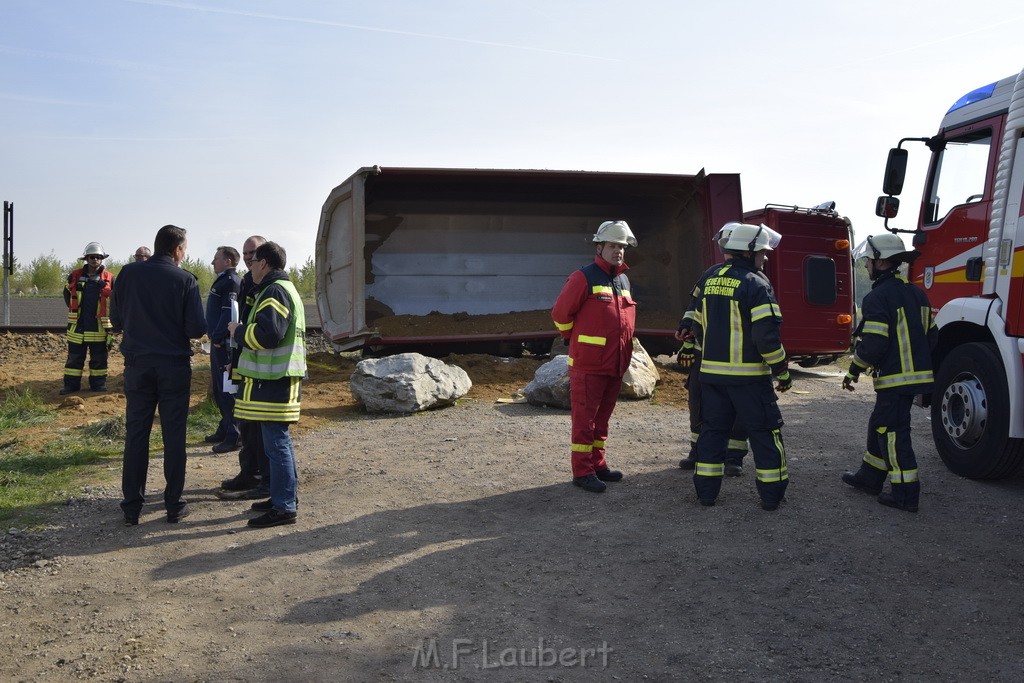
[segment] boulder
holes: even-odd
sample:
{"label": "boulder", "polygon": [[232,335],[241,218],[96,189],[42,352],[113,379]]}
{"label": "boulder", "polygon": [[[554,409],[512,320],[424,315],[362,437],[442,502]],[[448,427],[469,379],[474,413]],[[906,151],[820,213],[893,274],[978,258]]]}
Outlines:
{"label": "boulder", "polygon": [[570,409],[570,386],[568,374],[568,355],[563,355],[556,356],[536,370],[533,380],[526,387],[523,393],[528,402],[533,405],[555,407],[565,409]]}
{"label": "boulder", "polygon": [[[568,356],[560,353],[536,370],[533,380],[526,387],[523,393],[528,402],[535,405],[570,409],[570,384],[568,374]],[[625,375],[619,395],[623,398],[644,399],[652,397],[660,375],[656,366],[641,344],[634,338],[633,343],[633,357]],[[560,339],[555,342],[557,347],[562,347]]]}
{"label": "boulder", "polygon": [[457,366],[450,366],[439,360],[416,353],[404,353],[377,359],[367,359],[358,363],[351,377],[351,389],[353,396],[363,404],[368,412],[392,412],[409,413],[451,405],[471,389],[472,383],[466,372]]}
{"label": "boulder", "polygon": [[620,397],[639,399],[651,398],[654,394],[656,385],[660,380],[660,374],[654,362],[638,340],[634,338],[632,357],[629,367],[623,378],[623,382]]}

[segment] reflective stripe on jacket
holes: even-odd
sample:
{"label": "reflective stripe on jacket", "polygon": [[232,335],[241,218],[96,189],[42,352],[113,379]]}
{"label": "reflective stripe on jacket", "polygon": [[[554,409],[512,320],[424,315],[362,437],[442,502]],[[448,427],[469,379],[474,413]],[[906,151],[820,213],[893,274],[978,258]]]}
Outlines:
{"label": "reflective stripe on jacket", "polygon": [[236,329],[234,339],[242,348],[235,373],[242,378],[242,385],[236,397],[234,414],[236,418],[257,421],[294,422],[299,420],[301,397],[301,379],[306,374],[304,306],[298,293],[283,271],[276,271],[268,274],[257,290],[245,324]]}
{"label": "reflective stripe on jacket", "polygon": [[700,371],[700,381],[721,384],[737,384],[748,383],[781,372],[784,368],[786,353],[781,342],[780,331],[782,315],[770,283],[765,276],[756,269],[751,261],[741,256],[734,259],[708,272],[699,284],[700,302],[696,309],[695,324],[700,325],[703,354]]}
{"label": "reflective stripe on jacket", "polygon": [[880,274],[862,303],[863,320],[860,337],[856,343],[851,369],[857,373],[872,370],[875,391],[889,390],[906,394],[918,394],[930,391],[933,380],[932,352],[937,342],[938,333],[929,302],[923,291],[902,279],[894,269]]}
{"label": "reflective stripe on jacket", "polygon": [[632,341],[635,329],[635,302],[632,297],[629,281],[624,273],[629,268],[624,264],[615,269],[597,255],[594,262],[572,273],[567,280],[552,309],[552,318],[563,338],[569,340],[569,362],[571,371],[623,377],[628,368],[632,355]]}

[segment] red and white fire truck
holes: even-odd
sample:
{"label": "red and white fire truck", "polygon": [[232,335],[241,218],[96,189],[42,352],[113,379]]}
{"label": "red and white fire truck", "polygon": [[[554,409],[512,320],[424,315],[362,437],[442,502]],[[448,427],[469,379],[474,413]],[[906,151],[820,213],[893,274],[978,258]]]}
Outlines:
{"label": "red and white fire truck", "polygon": [[[890,153],[876,212],[892,232],[913,232],[913,244],[922,254],[909,268],[908,277],[927,293],[941,334],[935,358],[936,380],[934,393],[923,401],[931,407],[933,437],[942,460],[955,474],[987,480],[1015,473],[1024,461],[1024,188],[1024,71],[969,92],[954,103],[943,119],[938,133],[931,137],[903,139]],[[896,216],[909,157],[904,143],[922,143],[931,151],[918,224],[912,231],[889,227],[889,219]]]}

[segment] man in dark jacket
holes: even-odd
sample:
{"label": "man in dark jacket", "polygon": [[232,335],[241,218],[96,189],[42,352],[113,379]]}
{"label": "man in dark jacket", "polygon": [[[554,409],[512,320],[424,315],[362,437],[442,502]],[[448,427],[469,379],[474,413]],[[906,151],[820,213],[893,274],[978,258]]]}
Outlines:
{"label": "man in dark jacket", "polygon": [[[911,407],[916,394],[930,393],[933,382],[932,352],[937,342],[938,334],[927,297],[922,290],[906,282],[898,273],[899,265],[913,261],[920,252],[906,250],[902,241],[896,234],[885,233],[869,237],[854,250],[854,259],[863,259],[873,286],[862,302],[862,320],[852,362],[842,386],[851,392],[861,373],[872,369],[876,401],[868,423],[867,449],[858,472],[842,474],[843,483],[878,497],[878,503],[910,512],[918,511],[920,488],[917,464],[910,437]],[[891,483],[891,493],[881,492],[887,475]]]}
{"label": "man in dark jacket", "polygon": [[125,359],[124,388],[126,399],[126,431],[122,479],[123,500],[121,505],[126,525],[137,525],[143,507],[149,460],[149,443],[155,412],[159,405],[165,482],[164,501],[168,522],[177,522],[189,513],[181,496],[184,486],[186,463],[186,428],[191,386],[191,339],[201,338],[206,332],[204,312],[195,277],[179,267],[187,249],[186,230],[167,224],[156,235],[153,256],[148,260],[125,265],[114,283],[111,318],[115,331],[124,331],[120,349]]}
{"label": "man in dark jacket", "polygon": [[252,504],[251,510],[265,513],[248,521],[248,526],[262,528],[295,523],[297,506],[297,474],[293,444],[289,432],[289,424],[299,421],[301,402],[301,382],[306,373],[304,305],[293,283],[287,278],[285,250],[274,242],[266,242],[257,248],[250,269],[256,289],[252,304],[244,321],[227,325],[231,337],[241,350],[235,372],[243,380],[234,406],[236,417],[258,424],[269,463],[270,499]]}
{"label": "man in dark jacket", "polygon": [[235,270],[239,259],[238,251],[231,246],[222,246],[217,248],[211,264],[217,276],[212,285],[206,301],[206,322],[210,344],[210,360],[213,397],[222,417],[215,432],[205,438],[206,442],[215,444],[212,448],[213,453],[225,453],[239,449],[239,428],[233,415],[234,405],[234,394],[225,390],[225,373],[231,366],[231,350],[229,344],[227,326],[232,319],[232,307],[238,308],[237,299],[241,281]]}
{"label": "man in dark jacket", "polygon": [[[215,492],[218,497],[226,500],[247,499],[266,499],[269,495],[269,465],[263,445],[261,429],[258,424],[240,418],[239,423],[241,449],[238,454],[240,470],[237,476],[221,481],[221,489]],[[243,242],[242,259],[247,270],[242,277],[238,297],[240,308],[240,320],[246,320],[254,299],[255,289],[251,268],[256,249],[268,241],[260,235],[252,235]],[[236,368],[241,349],[236,346],[232,352],[231,366]]]}
{"label": "man in dark jacket", "polygon": [[756,468],[756,484],[763,510],[775,511],[783,500],[789,477],[781,431],[783,424],[771,378],[777,379],[776,391],[787,391],[792,385],[780,334],[782,316],[770,283],[762,272],[767,253],[777,246],[780,236],[765,225],[738,224],[723,247],[734,257],[704,281],[696,317],[703,354],[700,371],[702,396],[701,429],[698,439],[694,483],[700,503],[705,506],[714,505],[720,492],[730,432],[737,421],[746,429]]}

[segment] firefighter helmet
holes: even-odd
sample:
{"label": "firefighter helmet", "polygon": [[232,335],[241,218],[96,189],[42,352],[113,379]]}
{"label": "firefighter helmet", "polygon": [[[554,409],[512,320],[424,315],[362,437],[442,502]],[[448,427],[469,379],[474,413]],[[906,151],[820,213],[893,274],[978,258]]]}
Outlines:
{"label": "firefighter helmet", "polygon": [[781,240],[781,235],[764,224],[757,225],[737,223],[723,246],[725,250],[732,252],[757,252],[765,250],[771,251],[777,247]]}
{"label": "firefighter helmet", "polygon": [[719,247],[720,250],[725,251],[727,243],[734,229],[742,223],[734,222],[727,223],[714,235],[713,239]]}
{"label": "firefighter helmet", "polygon": [[627,223],[621,220],[614,221],[606,221],[599,226],[593,237],[593,243],[609,242],[636,247],[637,241]]}
{"label": "firefighter helmet", "polygon": [[102,246],[99,242],[90,242],[85,247],[82,258],[83,260],[90,255],[98,255],[105,259],[110,256],[104,250]]}
{"label": "firefighter helmet", "polygon": [[898,263],[903,262],[909,263],[915,260],[921,253],[915,250],[907,250],[902,240],[898,235],[891,233],[883,233],[878,235],[869,236],[854,249],[852,256],[854,261],[865,259],[881,259]]}

